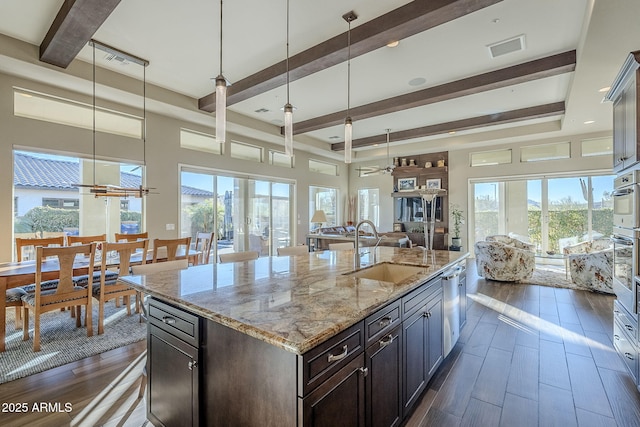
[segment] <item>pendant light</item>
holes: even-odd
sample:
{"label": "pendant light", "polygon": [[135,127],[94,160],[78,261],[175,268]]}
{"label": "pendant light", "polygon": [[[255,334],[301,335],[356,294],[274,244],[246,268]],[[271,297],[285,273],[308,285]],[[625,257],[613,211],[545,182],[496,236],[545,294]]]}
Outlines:
{"label": "pendant light", "polygon": [[223,31],[222,27],[223,19],[223,1],[220,0],[220,27],[219,50],[219,58],[220,70],[219,75],[215,78],[216,96],[216,143],[224,143],[226,138],[226,107],[227,85],[227,81],[222,72],[222,55]]}
{"label": "pendant light", "polygon": [[290,92],[289,85],[290,81],[289,76],[289,0],[287,0],[286,5],[286,84],[287,100],[284,106],[284,138],[285,154],[290,157],[293,157],[293,107],[290,102]]}
{"label": "pendant light", "polygon": [[76,184],[73,186],[89,188],[89,192],[96,197],[114,197],[125,198],[132,197],[141,198],[146,195],[150,194],[150,189],[141,184],[138,188],[128,187],[123,187],[119,185],[112,185],[96,184],[96,112],[97,108],[96,104],[96,48],[108,54],[119,58],[123,61],[133,62],[143,67],[143,103],[142,107],[143,113],[141,134],[143,145],[143,166],[146,166],[146,89],[146,66],[150,65],[147,60],[137,57],[92,39],[88,42],[92,49],[92,118],[93,184]]}
{"label": "pendant light", "polygon": [[352,119],[350,116],[350,77],[351,39],[350,31],[351,29],[351,22],[358,18],[354,11],[350,11],[341,17],[348,23],[348,49],[347,68],[348,72],[347,79],[347,116],[345,119],[345,163],[350,164],[352,160]]}

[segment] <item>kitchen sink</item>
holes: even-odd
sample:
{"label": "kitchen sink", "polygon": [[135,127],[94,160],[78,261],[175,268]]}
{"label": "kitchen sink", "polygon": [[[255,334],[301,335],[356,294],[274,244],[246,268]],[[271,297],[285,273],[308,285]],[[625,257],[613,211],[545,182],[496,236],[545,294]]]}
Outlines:
{"label": "kitchen sink", "polygon": [[387,263],[382,263],[350,273],[345,274],[356,277],[393,283],[396,284],[401,282],[413,275],[420,273],[425,274],[427,270],[423,267],[403,265]]}

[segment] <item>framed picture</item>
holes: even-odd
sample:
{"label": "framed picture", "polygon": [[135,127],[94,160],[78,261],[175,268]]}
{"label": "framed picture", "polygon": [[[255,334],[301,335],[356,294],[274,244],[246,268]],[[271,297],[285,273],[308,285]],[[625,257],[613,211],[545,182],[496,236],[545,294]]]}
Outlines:
{"label": "framed picture", "polygon": [[414,191],[416,188],[417,178],[399,178],[398,181],[398,190],[401,191]]}
{"label": "framed picture", "polygon": [[426,181],[426,187],[429,189],[440,189],[441,187],[441,179],[429,179],[427,180]]}

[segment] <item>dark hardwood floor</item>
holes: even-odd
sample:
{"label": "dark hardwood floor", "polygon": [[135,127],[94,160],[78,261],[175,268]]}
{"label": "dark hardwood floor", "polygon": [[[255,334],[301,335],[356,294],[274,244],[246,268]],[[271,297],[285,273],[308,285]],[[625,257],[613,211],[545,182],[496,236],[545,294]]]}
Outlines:
{"label": "dark hardwood floor", "polygon": [[[431,382],[420,403],[407,423],[407,427],[426,426],[506,426],[554,426],[569,427],[614,426],[625,427],[640,426],[640,396],[612,344],[612,297],[588,292],[530,285],[490,282],[477,278],[474,266],[470,261],[468,271],[468,321],[461,334],[461,339]],[[144,341],[35,375],[0,385],[0,426],[146,426],[144,399],[137,399],[146,346]],[[62,411],[35,412],[33,404],[60,403]],[[26,403],[28,410],[24,414],[7,405]],[[71,403],[71,411],[64,412],[64,403]]]}

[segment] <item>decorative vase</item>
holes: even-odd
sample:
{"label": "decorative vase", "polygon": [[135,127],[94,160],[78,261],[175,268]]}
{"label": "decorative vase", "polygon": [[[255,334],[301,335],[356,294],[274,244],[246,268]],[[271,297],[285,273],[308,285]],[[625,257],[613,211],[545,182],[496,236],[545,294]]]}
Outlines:
{"label": "decorative vase", "polygon": [[461,237],[452,237],[452,246],[456,247],[460,247],[461,245]]}

